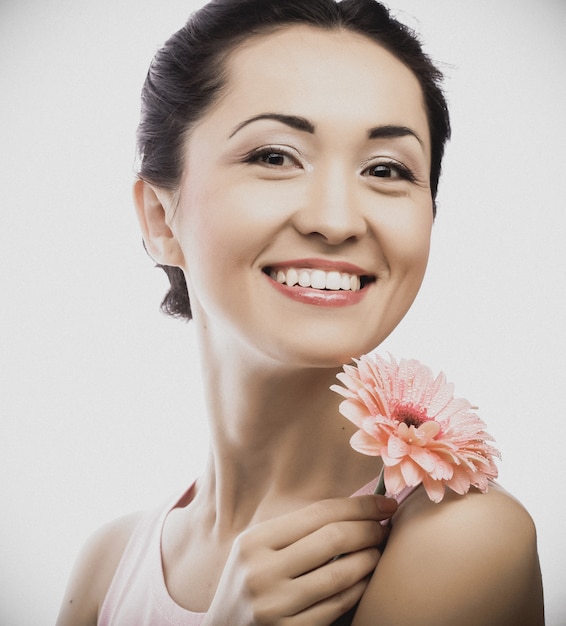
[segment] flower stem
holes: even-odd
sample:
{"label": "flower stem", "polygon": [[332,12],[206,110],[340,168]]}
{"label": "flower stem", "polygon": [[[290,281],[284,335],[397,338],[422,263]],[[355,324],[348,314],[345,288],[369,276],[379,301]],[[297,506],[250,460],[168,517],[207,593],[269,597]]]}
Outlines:
{"label": "flower stem", "polygon": [[[374,491],[374,495],[385,495],[386,491],[384,480],[384,468],[382,468],[378,481],[377,485]],[[330,562],[333,562],[341,558],[344,554],[335,556]]]}
{"label": "flower stem", "polygon": [[377,485],[374,491],[375,496],[376,495],[384,495],[386,494],[386,490],[384,480],[384,468],[382,468]]}

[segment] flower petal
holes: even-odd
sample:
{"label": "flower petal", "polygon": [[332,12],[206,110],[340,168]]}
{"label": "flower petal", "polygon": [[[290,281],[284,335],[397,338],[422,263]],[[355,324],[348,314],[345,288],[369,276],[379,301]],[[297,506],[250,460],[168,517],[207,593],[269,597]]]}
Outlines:
{"label": "flower petal", "polygon": [[341,414],[352,422],[360,428],[362,420],[367,418],[369,415],[367,408],[357,401],[350,399],[348,399],[341,402],[339,406],[339,410]]}
{"label": "flower petal", "polygon": [[426,448],[418,446],[411,446],[410,457],[424,470],[431,474],[434,471],[437,464],[440,460],[436,455]]}
{"label": "flower petal", "polygon": [[427,440],[433,439],[437,436],[441,429],[441,425],[437,422],[431,420],[419,426],[418,430],[421,435]]}
{"label": "flower petal", "polygon": [[409,454],[411,450],[411,446],[409,444],[395,436],[391,436],[388,443],[387,448],[388,456],[392,458],[400,458]]}
{"label": "flower petal", "polygon": [[381,444],[373,437],[363,430],[360,429],[351,437],[350,444],[354,449],[363,454],[371,456],[380,456]]}
{"label": "flower petal", "polygon": [[384,467],[384,482],[386,487],[387,493],[394,495],[398,494],[407,486],[402,475],[400,468],[398,467]]}
{"label": "flower petal", "polygon": [[421,483],[424,479],[425,473],[421,467],[409,458],[407,458],[400,463],[400,467],[403,478],[405,482],[408,486],[415,486]]}
{"label": "flower petal", "polygon": [[445,493],[445,489],[443,481],[432,480],[429,476],[425,476],[423,483],[425,489],[430,499],[436,503],[440,502],[443,498]]}
{"label": "flower petal", "polygon": [[462,495],[468,492],[470,488],[470,478],[466,469],[461,466],[454,468],[453,475],[451,479],[447,481],[447,485],[454,491],[459,494]]}

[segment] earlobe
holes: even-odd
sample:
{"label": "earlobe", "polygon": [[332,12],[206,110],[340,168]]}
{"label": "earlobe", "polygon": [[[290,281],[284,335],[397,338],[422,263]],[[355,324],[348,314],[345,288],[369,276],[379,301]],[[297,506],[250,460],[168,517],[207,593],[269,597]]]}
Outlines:
{"label": "earlobe", "polygon": [[184,258],[180,245],[167,222],[167,216],[171,199],[168,193],[142,180],[136,180],[133,191],[136,210],[146,248],[149,254],[157,264],[184,267]]}

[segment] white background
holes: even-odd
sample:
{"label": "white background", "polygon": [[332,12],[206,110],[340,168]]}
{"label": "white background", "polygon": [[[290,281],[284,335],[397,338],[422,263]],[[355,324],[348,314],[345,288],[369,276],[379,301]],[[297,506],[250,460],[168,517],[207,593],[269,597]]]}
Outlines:
{"label": "white background", "polygon": [[[41,626],[53,623],[73,559],[88,534],[105,521],[135,509],[150,507],[188,484],[201,468],[207,443],[191,326],[165,318],[157,309],[167,281],[143,253],[130,197],[139,91],[152,53],[198,4],[192,0],[96,0],[0,0],[0,415],[0,626]],[[386,345],[396,356],[416,356],[457,383],[457,393],[478,404],[502,451],[501,482],[527,506],[537,523],[549,625],[566,624],[564,489],[565,353],[566,213],[566,2],[562,0],[426,0],[391,0],[401,19],[422,33],[428,51],[445,69],[454,130],[446,158],[428,276],[414,308]]]}

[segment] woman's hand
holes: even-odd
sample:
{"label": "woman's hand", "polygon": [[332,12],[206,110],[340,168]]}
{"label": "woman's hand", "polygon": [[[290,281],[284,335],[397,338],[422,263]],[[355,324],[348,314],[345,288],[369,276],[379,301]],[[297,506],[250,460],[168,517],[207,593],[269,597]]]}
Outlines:
{"label": "woman's hand", "polygon": [[203,626],[327,626],[357,603],[367,586],[368,575],[372,573],[380,558],[378,548],[384,541],[388,531],[378,522],[388,519],[396,510],[396,502],[382,496],[362,496],[324,500],[297,511],[257,525],[242,533],[235,541],[222,575],[214,598]]}

